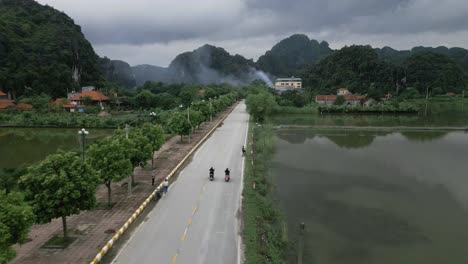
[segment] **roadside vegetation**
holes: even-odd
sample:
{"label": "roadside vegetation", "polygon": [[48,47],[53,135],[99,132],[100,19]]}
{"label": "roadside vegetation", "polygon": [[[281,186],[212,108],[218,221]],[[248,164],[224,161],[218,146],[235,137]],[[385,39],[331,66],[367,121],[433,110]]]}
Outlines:
{"label": "roadside vegetation", "polygon": [[[61,218],[63,226],[63,235],[54,237],[47,243],[63,248],[68,246],[75,238],[68,236],[67,217],[84,211],[93,209],[96,205],[96,191],[100,184],[104,184],[108,190],[108,207],[112,208],[112,193],[111,184],[127,177],[131,179],[128,184],[134,185],[133,170],[137,167],[144,167],[150,159],[153,168],[152,152],[159,150],[167,138],[167,134],[180,135],[181,141],[188,136],[202,124],[234,104],[242,94],[234,89],[213,90],[215,94],[211,100],[204,100],[203,96],[190,97],[184,98],[186,105],[178,106],[171,109],[153,109],[154,105],[150,104],[140,108],[141,113],[133,117],[132,127],[126,130],[117,128],[112,135],[102,140],[96,141],[85,149],[84,155],[80,158],[80,153],[72,151],[53,154],[48,156],[43,160],[27,168],[9,169],[0,169],[0,264],[6,263],[16,256],[12,246],[17,243],[26,243],[30,228],[34,223],[43,224],[48,223],[56,218]],[[42,115],[49,116],[55,114],[80,118],[85,115],[66,113],[52,113],[45,111],[13,113],[28,117],[21,122],[31,122],[31,118]],[[12,113],[0,114],[8,117]],[[147,93],[145,89],[139,93]],[[83,123],[73,123],[81,126]]]}
{"label": "roadside vegetation", "polygon": [[274,185],[269,175],[269,171],[270,161],[274,152],[274,144],[272,126],[268,124],[267,118],[275,106],[273,95],[267,92],[265,88],[254,88],[247,97],[247,108],[252,120],[249,127],[247,153],[246,155],[244,187],[243,196],[243,236],[245,247],[245,259],[247,264],[268,263],[286,263],[288,244],[284,228],[284,221],[281,213],[273,197]]}

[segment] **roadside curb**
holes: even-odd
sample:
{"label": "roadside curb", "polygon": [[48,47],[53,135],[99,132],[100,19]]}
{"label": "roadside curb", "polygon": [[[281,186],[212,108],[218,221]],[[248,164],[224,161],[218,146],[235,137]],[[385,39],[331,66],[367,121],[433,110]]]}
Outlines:
{"label": "roadside curb", "polygon": [[[139,207],[125,223],[116,233],[106,244],[99,252],[95,257],[89,264],[97,264],[103,257],[112,247],[115,243],[125,232],[129,227],[147,206],[152,200],[158,191],[159,192],[163,187],[163,183],[160,183],[157,187]],[[222,117],[213,127],[189,152],[165,178],[171,179],[176,173],[184,164],[191,156],[211,135],[224,121],[233,111],[237,106],[239,101],[232,106],[231,110]]]}

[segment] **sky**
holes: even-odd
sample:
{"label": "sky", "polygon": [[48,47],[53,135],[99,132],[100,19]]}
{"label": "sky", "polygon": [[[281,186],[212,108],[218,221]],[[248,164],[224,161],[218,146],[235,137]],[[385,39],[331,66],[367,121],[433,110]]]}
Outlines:
{"label": "sky", "polygon": [[167,66],[175,56],[183,52],[191,51],[206,43],[222,47],[232,54],[239,54],[255,60],[282,39],[296,33],[306,34],[312,39],[320,41],[325,40],[335,49],[355,44],[370,45],[377,47],[389,46],[398,49],[409,49],[415,46],[442,46],[468,48],[468,0],[262,0],[137,0],[127,1],[105,0],[36,0],[42,4],[47,4],[69,15],[78,24],[99,55],[126,61],[131,65],[146,64]]}

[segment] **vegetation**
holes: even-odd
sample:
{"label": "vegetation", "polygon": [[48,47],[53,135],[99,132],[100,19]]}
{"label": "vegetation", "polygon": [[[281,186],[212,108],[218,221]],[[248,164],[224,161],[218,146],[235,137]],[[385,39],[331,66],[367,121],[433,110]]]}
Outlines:
{"label": "vegetation", "polygon": [[263,122],[267,116],[271,114],[276,105],[275,97],[271,94],[265,91],[261,91],[258,93],[253,93],[248,95],[246,101],[247,106],[247,110],[254,120],[259,122]]}
{"label": "vegetation", "polygon": [[24,201],[23,195],[17,192],[8,193],[0,190],[0,264],[4,264],[16,256],[15,251],[10,247],[17,243],[22,243],[26,242],[29,230],[34,221],[34,216],[33,211],[30,205]]}
{"label": "vegetation", "polygon": [[[141,133],[147,138],[148,138],[150,144],[152,148],[153,153],[159,150],[164,143],[165,141],[165,137],[163,128],[159,125],[153,125],[149,123],[145,123],[141,128]],[[153,154],[151,159],[152,163],[152,169],[154,169],[154,156]]]}
{"label": "vegetation", "polygon": [[21,178],[21,183],[26,195],[27,199],[30,200],[38,223],[48,223],[53,219],[58,218],[62,218],[63,228],[63,237],[65,241],[68,238],[66,217],[74,214],[78,214],[81,210],[88,210],[94,208],[96,199],[95,193],[98,183],[98,178],[94,170],[87,164],[80,160],[79,156],[75,153],[71,152],[61,153],[48,156],[45,160],[29,169],[29,173]]}
{"label": "vegetation", "polygon": [[408,97],[405,93],[408,88],[413,87],[421,94],[437,95],[451,92],[460,93],[468,82],[466,75],[457,63],[444,55],[427,52],[416,53],[407,58],[402,65],[396,65],[380,59],[376,51],[369,46],[351,46],[342,49],[322,60],[317,65],[309,66],[302,74],[306,88],[320,94],[335,94],[338,88],[345,87],[355,94],[367,94],[371,98],[378,100],[388,93],[398,96]]}
{"label": "vegetation", "polygon": [[321,113],[325,112],[330,113],[415,113],[419,112],[420,107],[416,104],[408,102],[390,102],[386,103],[381,103],[368,106],[364,106],[356,105],[358,106],[351,105],[351,106],[339,104],[331,105],[319,105],[317,110]]}
{"label": "vegetation", "polygon": [[104,80],[99,70],[98,58],[89,42],[84,37],[79,26],[75,25],[72,19],[65,14],[47,6],[43,6],[32,0],[2,0],[0,5],[0,88],[6,92],[11,92],[14,96],[46,94],[54,98],[66,96],[67,88],[71,91],[81,85],[96,85],[103,84]]}
{"label": "vegetation", "polygon": [[[249,129],[249,142],[253,143],[248,146],[246,159],[249,160],[246,164],[243,197],[243,210],[244,218],[243,241],[245,244],[245,263],[249,264],[268,263],[286,263],[286,256],[288,248],[288,244],[284,234],[282,217],[276,206],[272,196],[273,186],[268,174],[269,163],[274,153],[272,127],[258,125],[252,122]],[[250,161],[253,160],[253,165]]]}
{"label": "vegetation", "polygon": [[315,40],[310,40],[306,35],[296,34],[282,40],[257,60],[257,67],[262,70],[275,76],[281,76],[285,77],[294,75],[306,65],[312,65],[316,63],[333,52],[328,43],[324,41],[320,43]]}
{"label": "vegetation", "polygon": [[111,207],[112,203],[111,195],[112,191],[112,182],[118,181],[130,175],[133,168],[130,160],[127,158],[125,145],[118,140],[109,138],[91,145],[87,151],[88,156],[87,160],[91,167],[95,169],[101,183],[104,183],[108,191],[108,206]]}

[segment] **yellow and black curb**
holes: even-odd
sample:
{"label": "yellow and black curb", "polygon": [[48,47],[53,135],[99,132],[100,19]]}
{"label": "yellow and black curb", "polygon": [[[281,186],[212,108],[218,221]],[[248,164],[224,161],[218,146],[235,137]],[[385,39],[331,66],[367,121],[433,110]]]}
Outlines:
{"label": "yellow and black curb", "polygon": [[[124,233],[145,208],[151,202],[155,195],[163,189],[163,183],[160,183],[157,187],[149,196],[132,215],[126,222],[106,244],[99,252],[95,257],[89,264],[97,264],[110,249],[115,243]],[[165,177],[169,179],[175,175],[176,173],[187,160],[209,137],[229,115],[236,108],[237,104],[235,104],[229,112],[225,114],[223,118],[201,139],[177,165],[177,166]]]}

